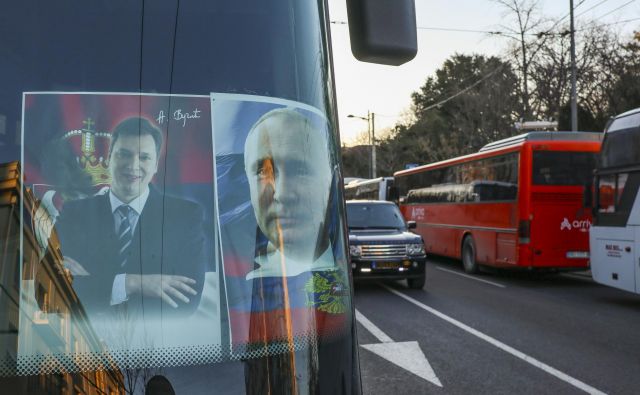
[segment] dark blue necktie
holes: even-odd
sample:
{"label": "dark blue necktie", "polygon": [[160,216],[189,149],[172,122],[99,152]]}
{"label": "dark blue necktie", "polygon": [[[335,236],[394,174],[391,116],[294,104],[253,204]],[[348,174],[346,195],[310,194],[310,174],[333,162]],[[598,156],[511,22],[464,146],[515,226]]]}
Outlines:
{"label": "dark blue necktie", "polygon": [[121,218],[120,225],[117,232],[118,238],[118,256],[120,267],[124,267],[126,265],[128,257],[133,234],[130,219],[131,207],[127,205],[122,205],[116,209]]}

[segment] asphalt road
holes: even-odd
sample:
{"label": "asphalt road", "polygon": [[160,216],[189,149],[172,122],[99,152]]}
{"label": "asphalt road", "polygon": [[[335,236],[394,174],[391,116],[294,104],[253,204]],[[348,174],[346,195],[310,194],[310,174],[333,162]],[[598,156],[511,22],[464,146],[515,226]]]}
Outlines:
{"label": "asphalt road", "polygon": [[[466,276],[456,260],[430,259],[427,268],[427,282],[423,290],[409,290],[404,282],[388,283],[355,283],[355,305],[358,312],[358,338],[363,390],[365,394],[415,394],[432,393],[455,394],[576,394],[586,393],[640,394],[640,296],[599,285],[583,274],[569,274],[538,276],[503,272]],[[423,354],[427,362],[423,361],[416,353]]]}

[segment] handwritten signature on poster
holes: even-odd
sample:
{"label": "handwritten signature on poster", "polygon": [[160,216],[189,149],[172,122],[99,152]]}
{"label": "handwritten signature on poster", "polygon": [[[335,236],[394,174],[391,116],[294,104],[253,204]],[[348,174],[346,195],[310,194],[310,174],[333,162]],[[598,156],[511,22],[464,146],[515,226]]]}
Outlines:
{"label": "handwritten signature on poster", "polygon": [[[196,107],[193,111],[185,112],[184,113],[182,109],[178,109],[173,112],[173,120],[180,122],[182,122],[182,126],[185,127],[188,120],[197,119],[201,119],[201,110]],[[156,120],[161,126],[166,120],[167,122],[168,117],[162,109],[156,119]]]}

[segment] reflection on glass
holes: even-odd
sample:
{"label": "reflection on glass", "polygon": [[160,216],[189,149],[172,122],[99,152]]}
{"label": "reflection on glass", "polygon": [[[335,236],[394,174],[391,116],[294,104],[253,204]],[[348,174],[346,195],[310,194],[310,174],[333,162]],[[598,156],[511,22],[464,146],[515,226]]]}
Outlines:
{"label": "reflection on glass", "polygon": [[[64,267],[57,238],[51,237],[47,249],[43,250],[34,231],[38,220],[43,222],[40,202],[36,200],[31,189],[27,188],[22,192],[25,218],[29,226],[20,227],[20,168],[16,161],[0,166],[0,182],[2,186],[0,204],[0,224],[3,232],[0,236],[4,244],[0,258],[2,294],[0,298],[2,311],[0,326],[3,330],[1,346],[5,357],[0,362],[0,383],[11,391],[27,393],[72,393],[71,388],[76,388],[83,392],[95,392],[119,394],[125,394],[124,377],[106,351],[100,339],[84,317],[84,310],[72,286],[73,276]],[[84,365],[82,353],[89,349],[103,353],[93,371],[79,371],[71,367]],[[15,264],[20,261],[20,234],[23,238],[22,265]],[[21,380],[14,378],[18,373],[26,378]],[[32,358],[24,360],[24,354],[32,354]]]}
{"label": "reflection on glass", "polygon": [[491,158],[483,159],[409,175],[398,180],[398,187],[406,203],[462,203],[508,201],[512,201],[517,198],[518,188],[518,168],[519,158],[518,154],[509,154]]}
{"label": "reflection on glass", "polygon": [[325,130],[314,130],[308,120],[292,109],[277,109],[269,112],[260,118],[249,132],[245,145],[244,158],[252,205],[258,226],[269,242],[264,263],[255,271],[248,274],[247,279],[277,275],[294,276],[304,271],[328,269],[333,269],[335,264],[332,256],[324,261],[320,259],[329,249],[329,237],[326,226],[328,201],[332,178],[330,161]]}
{"label": "reflection on glass", "polygon": [[[237,131],[232,124],[221,125],[222,141],[238,141],[238,148],[227,152],[240,155],[240,160],[224,163],[225,154],[217,152],[214,167],[210,91],[254,93],[306,103],[321,120],[330,154],[331,190],[336,181],[335,119],[327,41],[326,3],[275,0],[267,2],[205,1],[177,2],[114,2],[106,0],[43,3],[29,0],[4,4],[0,19],[6,38],[0,41],[0,101],[0,163],[21,160],[25,190],[18,188],[2,207],[2,281],[10,285],[0,290],[7,326],[0,358],[9,368],[0,385],[5,392],[28,393],[142,393],[153,376],[166,376],[179,393],[208,393],[212,387],[227,393],[243,392],[246,382],[260,392],[244,360],[250,356],[236,351],[235,342],[247,349],[249,322],[256,323],[251,333],[261,333],[260,317],[283,318],[282,282],[269,277],[245,278],[249,272],[259,268],[256,259],[267,256],[267,237],[257,228],[242,157],[247,133],[259,116]],[[310,310],[333,312],[312,315],[318,324],[312,335],[319,337],[327,328],[340,329],[340,336],[323,338],[309,350],[295,355],[296,375],[306,371],[297,387],[301,392],[358,392],[352,321],[344,312],[349,297],[342,271],[314,271],[318,276],[287,281],[294,341]],[[163,132],[162,150],[156,154],[157,167],[138,166],[138,173],[117,170],[129,162],[141,163],[154,155],[144,134],[125,145],[138,147],[110,154],[112,133],[120,122],[130,117],[145,119]],[[142,212],[120,214],[83,209],[116,189],[120,202],[133,204],[144,195],[145,177],[154,173]],[[327,203],[331,239],[327,250],[338,266],[346,265],[339,205]],[[126,216],[133,236],[123,269],[100,267],[120,246],[116,237]],[[154,265],[164,274],[196,280],[195,286],[179,279],[165,297],[137,276],[156,275]],[[288,338],[265,338],[251,347],[268,350],[261,355],[288,355]],[[199,228],[203,239],[204,273],[196,273],[198,240],[183,246],[178,240]],[[160,224],[146,215],[155,190],[163,200],[163,220]],[[229,270],[236,250],[247,270],[222,271],[221,247]],[[20,223],[20,196],[30,199]],[[97,229],[114,234],[95,244]],[[181,221],[195,224],[176,236]],[[175,254],[195,257],[175,265]],[[113,370],[102,379],[92,368]],[[328,194],[334,203],[341,200],[338,190]],[[282,219],[282,240],[288,231]],[[322,371],[323,378],[307,373]],[[137,273],[128,270],[133,262]]]}
{"label": "reflection on glass", "polygon": [[325,116],[314,109],[294,102],[272,100],[255,96],[214,94],[212,107],[217,176],[220,233],[229,307],[230,329],[233,358],[244,359],[247,388],[251,393],[277,393],[308,392],[309,378],[318,376],[320,354],[332,348],[326,345],[322,352],[318,344],[323,340],[331,345],[331,340],[348,329],[348,280],[344,255],[345,249],[338,214],[337,161],[331,154],[331,136]]}
{"label": "reflection on glass", "polygon": [[598,211],[604,213],[611,213],[615,212],[615,199],[616,179],[616,175],[609,175],[605,176],[601,176],[599,179],[598,193],[599,195],[598,200],[599,204]]}
{"label": "reflection on glass", "polygon": [[621,201],[627,181],[628,177],[628,173],[622,173],[617,175],[616,193],[615,196],[616,196],[615,203],[616,207],[620,207]]}
{"label": "reflection on glass", "polygon": [[[132,388],[143,371],[145,377],[161,367],[221,361],[222,355],[218,277],[214,252],[214,213],[211,128],[208,97],[128,94],[26,93],[24,120],[25,195],[33,201],[24,210],[23,226],[33,233],[22,242],[24,265],[19,290],[22,303],[18,330],[20,334],[15,365],[18,375],[43,373],[59,373],[106,369],[117,371],[125,387]],[[42,322],[49,329],[42,342],[34,341],[32,334],[42,332]],[[69,131],[64,124],[79,126]],[[199,163],[195,168],[186,158]],[[48,259],[53,259],[55,266],[47,265]]]}

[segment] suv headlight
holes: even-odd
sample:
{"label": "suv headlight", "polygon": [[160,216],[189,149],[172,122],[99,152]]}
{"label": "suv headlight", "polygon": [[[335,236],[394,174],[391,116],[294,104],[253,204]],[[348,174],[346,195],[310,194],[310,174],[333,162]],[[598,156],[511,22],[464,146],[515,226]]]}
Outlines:
{"label": "suv headlight", "polygon": [[359,245],[351,245],[350,248],[350,255],[356,257],[360,256],[361,254],[361,246]]}
{"label": "suv headlight", "polygon": [[407,254],[410,255],[424,255],[425,253],[424,245],[422,244],[408,244],[407,247]]}

